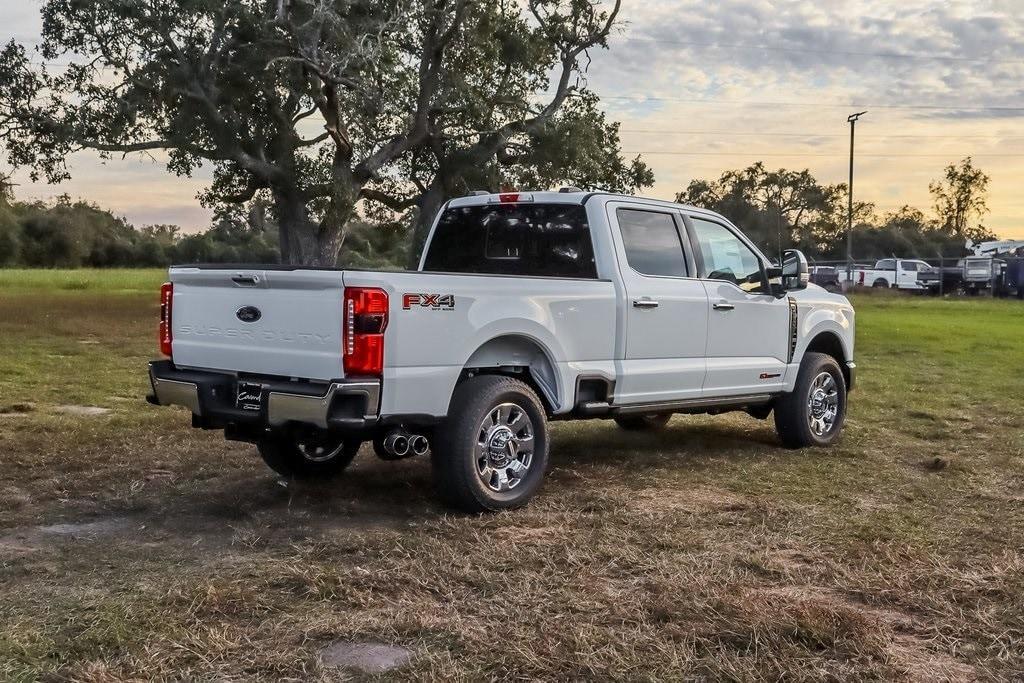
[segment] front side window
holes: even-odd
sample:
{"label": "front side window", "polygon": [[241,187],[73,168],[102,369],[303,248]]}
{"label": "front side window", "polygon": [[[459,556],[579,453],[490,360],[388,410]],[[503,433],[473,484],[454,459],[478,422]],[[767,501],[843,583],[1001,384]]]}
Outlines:
{"label": "front side window", "polygon": [[424,264],[424,270],[442,272],[585,278],[597,278],[592,243],[585,209],[582,205],[560,204],[490,204],[448,208],[442,215],[432,237]]}
{"label": "front side window", "polygon": [[671,214],[650,211],[629,209],[618,209],[616,215],[626,254],[627,261],[632,269],[643,275],[685,277],[687,273],[682,247],[674,219]]}
{"label": "front side window", "polygon": [[695,235],[702,261],[701,278],[730,281],[745,291],[751,292],[763,290],[764,282],[760,259],[751,249],[730,230],[721,224],[696,218],[692,218]]}

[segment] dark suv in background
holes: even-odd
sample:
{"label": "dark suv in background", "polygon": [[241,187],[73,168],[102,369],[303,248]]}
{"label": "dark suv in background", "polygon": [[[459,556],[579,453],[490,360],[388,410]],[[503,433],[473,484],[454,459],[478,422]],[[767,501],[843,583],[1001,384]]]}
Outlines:
{"label": "dark suv in background", "polygon": [[842,290],[839,278],[839,271],[837,267],[833,266],[809,266],[810,281],[822,287],[830,292],[841,292]]}

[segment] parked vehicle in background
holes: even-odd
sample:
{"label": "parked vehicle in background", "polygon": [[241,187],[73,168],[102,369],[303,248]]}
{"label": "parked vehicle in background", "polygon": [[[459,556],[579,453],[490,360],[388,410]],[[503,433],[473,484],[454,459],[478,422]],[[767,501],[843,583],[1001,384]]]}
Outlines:
{"label": "parked vehicle in background", "polygon": [[270,468],[286,476],[323,477],[343,471],[366,440],[384,460],[431,452],[437,490],[448,503],[473,512],[521,506],[539,489],[548,461],[548,419],[612,418],[625,430],[650,430],[664,426],[673,413],[718,413],[738,409],[763,419],[773,413],[781,443],[791,447],[832,445],[845,420],[847,392],[854,382],[854,310],[846,298],[808,283],[807,263],[800,251],[785,251],[782,266],[774,266],[733,224],[718,214],[679,204],[597,192],[479,193],[447,202],[436,219],[417,271],[391,272],[252,265],[172,267],[161,293],[160,347],[167,359],[150,363],[151,403],[188,406],[194,427],[224,430],[226,438],[253,442]]}
{"label": "parked vehicle in background", "polygon": [[1024,299],[1024,246],[1015,252],[1021,255],[1006,259],[1008,260],[1004,272],[1004,278],[1005,294],[1009,296],[1014,296],[1019,299]]}
{"label": "parked vehicle in background", "polygon": [[932,295],[958,293],[962,291],[963,273],[962,265],[932,266],[931,271],[919,271],[918,280]]}
{"label": "parked vehicle in background", "polygon": [[853,271],[852,283],[856,286],[861,286],[877,288],[891,288],[903,290],[924,292],[927,288],[919,279],[919,274],[935,272],[933,267],[925,261],[918,259],[906,259],[888,258],[878,260],[872,268],[857,267]]}
{"label": "parked vehicle in background", "polygon": [[809,271],[810,281],[830,292],[837,293],[842,291],[839,270],[836,266],[810,266]]}
{"label": "parked vehicle in background", "polygon": [[957,263],[962,273],[961,288],[964,293],[971,295],[975,295],[992,288],[1001,276],[1005,262],[990,256],[970,256],[962,259]]}

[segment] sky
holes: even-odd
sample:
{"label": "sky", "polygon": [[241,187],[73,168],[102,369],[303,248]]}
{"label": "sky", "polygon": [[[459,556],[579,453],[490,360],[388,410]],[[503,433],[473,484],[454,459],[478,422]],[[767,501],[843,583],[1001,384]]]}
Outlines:
{"label": "sky", "polygon": [[[716,178],[724,171],[763,161],[769,168],[809,169],[822,183],[846,182],[849,162],[849,113],[868,110],[857,126],[855,199],[874,202],[880,214],[907,204],[931,212],[928,182],[940,177],[945,166],[969,155],[990,176],[989,213],[982,222],[1002,237],[1024,238],[1024,9],[1019,0],[925,2],[918,0],[807,1],[721,0],[712,3],[662,0],[626,0],[608,50],[593,51],[585,80],[601,97],[610,118],[621,122],[622,149],[630,156],[640,153],[655,172],[656,184],[643,194],[670,200],[694,178]],[[194,198],[209,178],[203,171],[184,179],[168,174],[157,160],[133,157],[103,161],[86,152],[72,159],[73,179],[58,186],[31,183],[24,172],[15,176],[19,198],[48,198],[64,193],[94,201],[137,224],[174,223],[191,232],[209,226],[209,215]],[[36,42],[40,32],[39,0],[0,0],[0,41]]]}

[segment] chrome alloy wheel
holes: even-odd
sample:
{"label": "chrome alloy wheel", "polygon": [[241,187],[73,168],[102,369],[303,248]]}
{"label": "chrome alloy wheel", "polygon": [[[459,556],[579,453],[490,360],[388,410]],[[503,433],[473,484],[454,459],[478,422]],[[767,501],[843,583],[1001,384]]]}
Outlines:
{"label": "chrome alloy wheel", "polygon": [[834,378],[829,372],[821,372],[812,381],[808,397],[808,421],[810,429],[815,435],[821,437],[831,432],[836,425],[839,409],[838,387]]}
{"label": "chrome alloy wheel", "polygon": [[534,446],[534,426],[528,414],[519,406],[513,403],[503,403],[491,410],[484,418],[479,428],[477,442],[474,452],[478,476],[487,487],[496,492],[508,491],[519,485],[527,474],[533,460]]}
{"label": "chrome alloy wheel", "polygon": [[336,457],[344,450],[345,444],[343,440],[333,441],[320,441],[312,440],[300,441],[296,443],[297,449],[304,459],[310,462],[319,463],[328,461]]}

